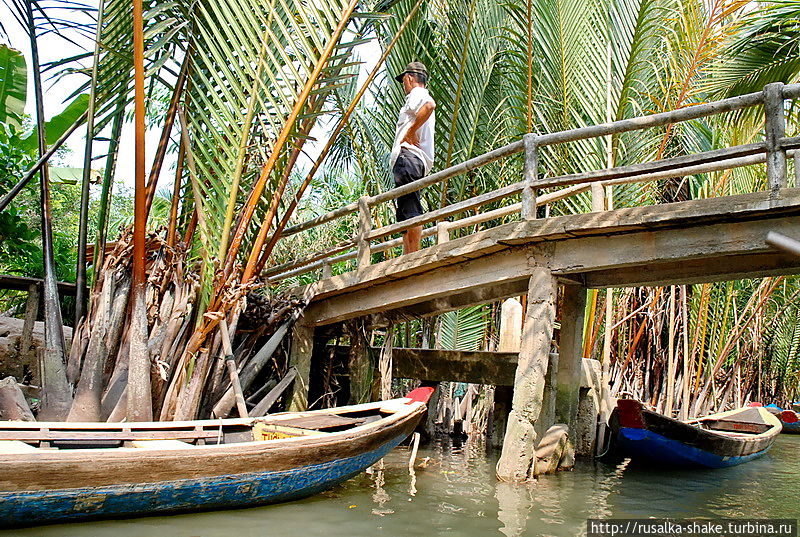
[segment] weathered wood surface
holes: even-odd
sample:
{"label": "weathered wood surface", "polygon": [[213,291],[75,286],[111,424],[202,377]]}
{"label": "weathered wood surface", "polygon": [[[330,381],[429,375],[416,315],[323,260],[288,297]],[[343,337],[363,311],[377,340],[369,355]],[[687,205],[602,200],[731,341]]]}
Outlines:
{"label": "weathered wood surface", "polygon": [[[40,450],[31,455],[0,455],[0,491],[49,490],[121,484],[149,483],[179,479],[253,472],[290,469],[302,465],[349,457],[375,448],[394,437],[410,434],[424,411],[424,404],[414,403],[392,407],[396,411],[393,415],[367,425],[354,432],[352,430],[305,437],[300,441],[292,439],[263,442],[247,442],[217,446],[188,446],[185,451],[167,450],[141,450],[134,448],[105,449],[101,452],[76,449]],[[137,432],[105,431],[104,435],[130,436]],[[297,418],[294,414],[284,414],[278,424]],[[78,430],[71,432],[38,433],[52,435],[81,434]],[[255,420],[223,420],[223,424],[249,422]],[[32,431],[10,431],[2,434],[32,434]],[[360,409],[376,408],[384,403],[373,403]],[[198,434],[217,434],[211,428]],[[221,420],[207,420],[201,423],[218,424]],[[310,412],[301,414],[311,418],[317,414]],[[184,435],[196,431],[176,431]],[[326,414],[342,408],[322,411]],[[91,431],[82,431],[87,434],[98,434]],[[123,425],[115,423],[117,430]]]}
{"label": "weathered wood surface", "polygon": [[310,379],[311,364],[314,344],[314,328],[304,322],[305,316],[292,327],[292,339],[289,360],[290,366],[294,366],[297,371],[293,386],[292,398],[288,408],[292,411],[302,411],[308,408],[308,394]]}
{"label": "weathered wood surface", "polygon": [[[796,84],[785,85],[776,83],[762,91],[660,113],[541,135],[536,136],[535,146],[552,145],[655,127],[676,123],[755,106],[772,99],[774,104],[778,98],[789,99],[800,97],[800,85]],[[366,201],[370,207],[441,182],[447,179],[524,150],[524,140],[519,140],[432,174],[412,183],[369,197]],[[315,227],[358,210],[358,203],[354,202],[348,205],[292,227],[286,229],[281,236],[286,236]]]}
{"label": "weathered wood surface", "polygon": [[[0,275],[0,289],[27,291],[32,284],[41,286],[43,284],[43,280],[39,278],[26,277],[11,275]],[[60,294],[74,296],[76,292],[76,287],[74,283],[62,282],[57,282],[58,289]]]}
{"label": "weathered wood surface", "polygon": [[294,367],[290,367],[287,373],[256,405],[252,410],[252,416],[258,416],[265,415],[294,380],[297,375],[297,369]]}
{"label": "weathered wood surface", "polygon": [[512,386],[514,379],[518,354],[513,352],[467,351],[432,349],[393,348],[394,377],[433,381],[454,381],[479,384],[490,383],[496,385]]}
{"label": "weathered wood surface", "polygon": [[367,267],[362,270],[332,277],[293,291],[312,301],[305,313],[308,323],[320,325],[368,314],[392,310],[406,310],[411,314],[435,313],[524,293],[527,277],[535,267],[548,264],[556,276],[581,282],[587,287],[617,286],[706,281],[798,272],[800,262],[789,255],[777,253],[764,243],[767,232],[774,229],[789,236],[800,236],[800,189],[783,189],[776,197],[766,192],[569,216],[510,223]]}

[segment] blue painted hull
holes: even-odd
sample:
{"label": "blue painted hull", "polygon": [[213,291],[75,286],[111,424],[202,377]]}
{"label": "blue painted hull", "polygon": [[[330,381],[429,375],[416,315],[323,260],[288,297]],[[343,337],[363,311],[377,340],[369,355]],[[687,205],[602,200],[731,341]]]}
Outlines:
{"label": "blue painted hull", "polygon": [[782,430],[783,433],[794,434],[800,434],[800,421],[789,423],[781,421],[783,429]]}
{"label": "blue painted hull", "polygon": [[252,506],[293,500],[309,496],[330,488],[358,474],[387,454],[407,436],[403,433],[376,449],[356,456],[281,471],[248,473],[171,481],[42,491],[0,492],[0,527],[15,527],[98,518],[128,517],[138,515],[154,515],[195,510],[208,510]]}
{"label": "blue painted hull", "polygon": [[737,465],[752,460],[765,454],[771,445],[760,451],[740,456],[722,456],[666,437],[646,429],[630,428],[623,427],[619,429],[617,436],[617,444],[627,455],[639,460],[645,460],[654,464],[663,464],[676,467],[697,468],[722,468]]}

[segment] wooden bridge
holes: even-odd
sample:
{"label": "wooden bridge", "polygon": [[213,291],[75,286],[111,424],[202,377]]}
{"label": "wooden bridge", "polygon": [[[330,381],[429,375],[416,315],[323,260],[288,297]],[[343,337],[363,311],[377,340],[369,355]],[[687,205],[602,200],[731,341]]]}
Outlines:
{"label": "wooden bridge", "polygon": [[[513,401],[499,471],[510,479],[524,479],[531,471],[531,446],[540,418],[555,317],[557,286],[563,286],[558,371],[553,377],[557,399],[554,421],[573,424],[577,410],[586,288],[678,284],[800,273],[800,257],[776,250],[764,242],[769,231],[800,239],[800,137],[785,136],[785,102],[800,97],[800,86],[775,83],[760,92],[653,115],[555,133],[526,135],[523,139],[404,186],[356,202],[283,231],[284,238],[357,213],[359,225],[355,238],[291,263],[269,269],[266,274],[274,282],[294,276],[320,273],[316,282],[292,290],[310,303],[293,332],[292,360],[304,382],[296,382],[294,405],[305,407],[314,328],[362,316],[415,317],[439,313],[528,293],[524,332],[516,367]],[[763,105],[765,122],[764,141],[656,161],[557,177],[541,177],[537,158],[541,147],[662,126]],[[764,163],[769,190],[753,193],[607,211],[606,186],[662,180]],[[403,222],[373,229],[372,210],[378,205],[517,153],[524,153],[524,180]],[[373,254],[397,248],[400,238],[389,238],[417,225],[428,225],[422,237],[435,237],[436,244],[420,251],[372,264]],[[537,208],[590,189],[593,213],[537,219]],[[451,240],[451,231],[480,225],[487,229]],[[794,188],[788,188],[787,159],[794,158]],[[484,205],[511,200],[517,195],[520,201],[482,212]],[[334,266],[349,263],[356,265],[348,272],[332,275]]]}

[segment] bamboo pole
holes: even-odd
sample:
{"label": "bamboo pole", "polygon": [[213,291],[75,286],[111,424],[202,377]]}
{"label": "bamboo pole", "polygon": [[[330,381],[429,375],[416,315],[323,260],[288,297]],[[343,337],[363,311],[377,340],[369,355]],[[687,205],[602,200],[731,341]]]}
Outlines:
{"label": "bamboo pole", "polygon": [[682,288],[681,301],[683,329],[682,339],[683,345],[683,370],[682,387],[683,393],[680,414],[680,419],[684,420],[688,419],[689,399],[690,368],[689,343],[689,325],[687,299],[688,286],[683,284]]}
{"label": "bamboo pole", "polygon": [[674,400],[675,379],[676,371],[675,342],[675,314],[676,303],[675,299],[676,287],[670,285],[669,310],[668,343],[667,387],[665,410],[665,415],[672,417],[673,404]]}
{"label": "bamboo pole", "polygon": [[244,418],[248,417],[247,407],[244,399],[234,358],[230,335],[229,336],[227,321],[223,318],[220,322],[220,329],[224,356],[235,397],[237,409],[240,417]]}

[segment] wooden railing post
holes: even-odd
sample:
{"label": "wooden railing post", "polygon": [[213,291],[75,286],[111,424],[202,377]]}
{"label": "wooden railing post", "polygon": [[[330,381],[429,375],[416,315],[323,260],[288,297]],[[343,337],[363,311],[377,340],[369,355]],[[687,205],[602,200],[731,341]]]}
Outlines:
{"label": "wooden railing post", "polygon": [[525,185],[522,192],[522,200],[521,215],[524,220],[531,220],[536,218],[536,191],[534,184],[538,176],[538,135],[531,133],[524,135],[524,153],[525,157],[524,172],[524,177]]}
{"label": "wooden railing post", "polygon": [[606,210],[606,200],[605,189],[600,182],[592,182],[591,187],[591,198],[592,212],[601,212]]}
{"label": "wooden railing post", "polygon": [[361,270],[369,266],[371,262],[370,244],[367,235],[372,229],[372,223],[369,204],[369,199],[366,195],[358,199],[359,228],[359,232],[356,240],[358,249],[357,254],[357,269]]}
{"label": "wooden railing post", "polygon": [[766,158],[766,165],[767,177],[770,190],[774,192],[786,187],[787,179],[786,151],[781,147],[781,140],[785,135],[785,121],[784,112],[783,83],[777,82],[765,85],[764,92],[765,130]]}
{"label": "wooden railing post", "polygon": [[442,220],[437,225],[437,244],[442,244],[450,240],[450,234],[449,236],[450,228],[450,222]]}

